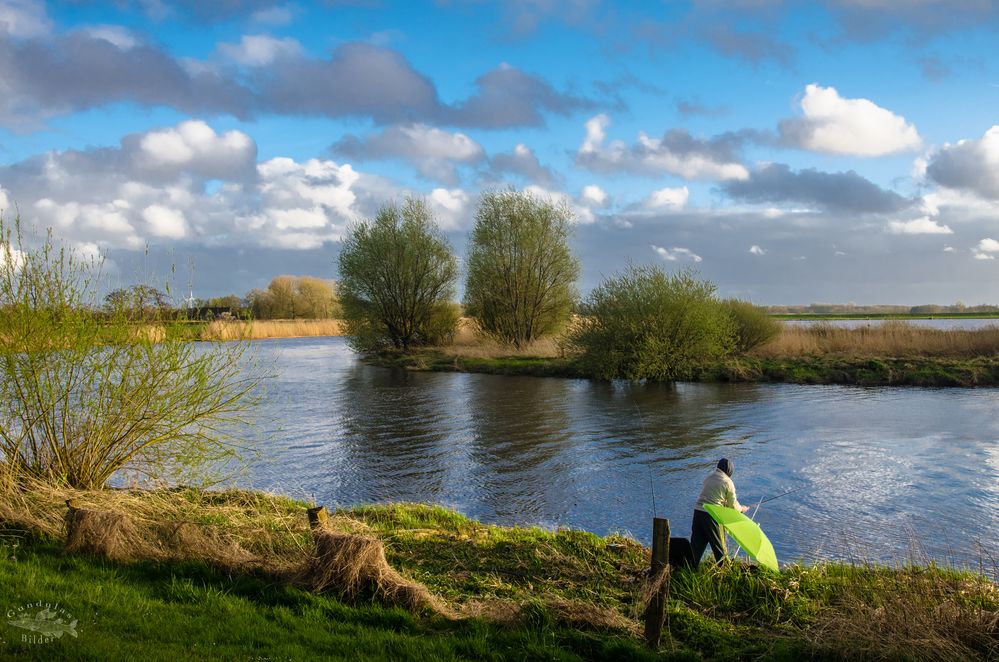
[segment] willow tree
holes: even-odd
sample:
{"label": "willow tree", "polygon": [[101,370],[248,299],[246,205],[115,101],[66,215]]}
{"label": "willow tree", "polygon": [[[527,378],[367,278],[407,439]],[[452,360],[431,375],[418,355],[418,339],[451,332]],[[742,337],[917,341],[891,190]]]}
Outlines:
{"label": "willow tree", "polygon": [[355,349],[367,350],[388,346],[405,350],[417,344],[437,344],[454,332],[458,318],[451,303],[457,272],[457,261],[449,244],[434,220],[428,205],[421,199],[408,198],[401,207],[390,205],[381,209],[373,220],[353,226],[344,240],[338,261],[339,273],[338,292],[348,335]]}
{"label": "willow tree", "polygon": [[135,321],[137,315],[128,297],[114,297],[102,308],[99,293],[100,262],[82,258],[56,243],[50,234],[31,248],[22,238],[19,221],[10,229],[0,217],[0,464],[7,476],[28,477],[79,488],[101,488],[119,472],[155,479],[183,478],[186,483],[235,456],[240,449],[233,436],[234,426],[245,420],[256,378],[242,375],[241,358],[246,345],[238,343],[193,344],[147,332],[156,320]]}
{"label": "willow tree", "polygon": [[542,336],[558,332],[568,323],[576,295],[575,283],[581,267],[569,247],[573,216],[569,206],[538,198],[528,193],[509,190],[484,194],[476,212],[475,225],[470,238],[467,262],[467,279],[464,302],[466,313],[476,318],[482,331],[519,348]]}

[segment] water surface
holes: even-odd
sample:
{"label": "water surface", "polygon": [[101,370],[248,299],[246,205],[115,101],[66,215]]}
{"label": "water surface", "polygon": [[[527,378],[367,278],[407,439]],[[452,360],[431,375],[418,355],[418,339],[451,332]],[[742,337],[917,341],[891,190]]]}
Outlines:
{"label": "water surface", "polygon": [[933,560],[974,566],[995,575],[999,535],[999,392],[994,389],[874,388],[769,384],[681,384],[674,386],[447,373],[415,373],[363,365],[339,337],[254,342],[252,354],[271,371],[255,434],[266,441],[262,456],[239,482],[334,506],[399,500],[441,503],[489,523],[577,527],[601,534],[620,530],[648,543],[653,513],[670,518],[675,535],[689,536],[691,510],[704,476],[722,455],[733,459],[739,498],[747,505],[794,488],[802,490],[762,506],[757,516],[782,559]]}

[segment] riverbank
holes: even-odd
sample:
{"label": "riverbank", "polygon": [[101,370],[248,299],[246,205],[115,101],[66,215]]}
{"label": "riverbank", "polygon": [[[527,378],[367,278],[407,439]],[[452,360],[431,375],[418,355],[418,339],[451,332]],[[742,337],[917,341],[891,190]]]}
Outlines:
{"label": "riverbank", "polygon": [[[639,635],[649,551],[626,536],[600,537],[579,531],[488,526],[443,508],[405,503],[337,510],[324,531],[376,541],[402,581],[419,583],[439,607],[417,610],[400,606],[389,593],[370,590],[346,597],[335,588],[318,595],[293,572],[308,563],[314,545],[303,502],[265,494],[239,491],[79,492],[46,488],[16,495],[8,492],[0,502],[0,600],[7,610],[31,603],[58,603],[77,633],[37,644],[21,638],[32,633],[5,623],[0,630],[0,652],[23,659],[105,659],[111,657],[157,659],[308,658],[392,659],[465,658],[502,659],[767,659],[836,658],[987,658],[999,652],[999,587],[978,575],[935,568],[877,568],[840,565],[786,566],[779,576],[740,564],[675,573],[669,583],[667,635],[656,654],[644,649]],[[73,498],[77,509],[110,514],[93,532],[106,533],[127,517],[132,535],[118,535],[113,554],[64,554],[65,498]]]}
{"label": "riverbank", "polygon": [[[898,322],[889,322],[875,327],[845,328],[821,324],[813,326],[785,326],[775,339],[746,353],[703,362],[693,368],[686,379],[703,382],[777,382],[807,384],[836,384],[874,386],[999,386],[999,326],[976,329],[934,329]],[[584,377],[575,357],[553,341],[544,341],[520,352],[465,334],[453,346],[415,349],[407,353],[387,352],[366,357],[370,364],[424,371],[462,372],[559,377]]]}

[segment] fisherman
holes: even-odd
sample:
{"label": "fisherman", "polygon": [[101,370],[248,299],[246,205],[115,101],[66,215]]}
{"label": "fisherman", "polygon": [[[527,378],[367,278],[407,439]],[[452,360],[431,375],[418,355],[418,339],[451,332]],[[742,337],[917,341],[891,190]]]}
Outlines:
{"label": "fisherman", "polygon": [[728,507],[745,513],[749,508],[740,504],[737,499],[735,487],[731,478],[734,468],[732,461],[723,457],[712,472],[704,479],[702,489],[695,506],[692,522],[691,549],[694,559],[695,567],[699,563],[706,546],[710,546],[717,562],[721,562],[727,555],[723,529],[704,508],[705,503]]}

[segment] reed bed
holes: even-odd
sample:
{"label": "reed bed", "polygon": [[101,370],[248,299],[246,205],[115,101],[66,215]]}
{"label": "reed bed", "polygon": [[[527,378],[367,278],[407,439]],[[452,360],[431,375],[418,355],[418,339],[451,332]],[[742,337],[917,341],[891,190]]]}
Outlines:
{"label": "reed bed", "polygon": [[313,320],[265,320],[248,322],[232,320],[219,320],[211,322],[201,331],[201,340],[221,341],[328,336],[340,336],[344,334],[342,321],[334,319],[317,319]]}
{"label": "reed bed", "polygon": [[493,359],[515,357],[532,357],[553,358],[565,356],[566,351],[561,337],[543,337],[530,344],[518,349],[512,345],[501,342],[482,333],[473,318],[462,317],[452,344],[434,348],[443,355],[477,359]]}
{"label": "reed bed", "polygon": [[772,341],[751,351],[750,355],[765,358],[809,356],[832,356],[864,358],[899,357],[945,357],[962,358],[999,356],[999,326],[989,326],[974,330],[952,329],[937,329],[899,321],[889,321],[881,324],[849,328],[819,323],[804,326],[785,324],[779,336]]}

